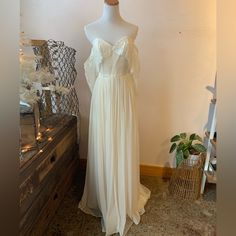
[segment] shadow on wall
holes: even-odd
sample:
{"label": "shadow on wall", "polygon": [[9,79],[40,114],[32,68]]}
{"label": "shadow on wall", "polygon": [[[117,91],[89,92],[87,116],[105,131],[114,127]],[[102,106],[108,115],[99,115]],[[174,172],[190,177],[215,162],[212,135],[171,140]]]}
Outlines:
{"label": "shadow on wall", "polygon": [[[210,130],[210,126],[213,114],[214,105],[215,104],[211,103],[209,105],[208,115],[208,119],[207,122],[204,127],[204,130],[208,130],[208,131]],[[215,85],[213,86],[206,86],[206,89],[212,93],[212,97],[215,98],[216,98],[216,89],[217,91],[216,84],[216,78],[215,81]]]}
{"label": "shadow on wall", "polygon": [[161,149],[157,157],[157,158],[162,159],[164,158],[169,161],[164,162],[163,160],[163,163],[165,163],[163,167],[167,167],[171,168],[175,167],[176,163],[175,162],[174,154],[170,154],[169,152],[170,146],[170,138],[166,139],[161,143]]}

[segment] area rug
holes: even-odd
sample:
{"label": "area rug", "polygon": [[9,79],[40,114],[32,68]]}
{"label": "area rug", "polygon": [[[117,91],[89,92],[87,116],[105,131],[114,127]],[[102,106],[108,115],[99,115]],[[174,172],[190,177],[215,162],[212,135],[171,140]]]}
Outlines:
{"label": "area rug", "polygon": [[[168,189],[169,180],[158,177],[153,177],[141,176],[141,182],[151,190],[151,197],[148,202],[145,209],[146,210],[145,214],[141,217],[141,221],[139,225],[133,224],[126,236],[180,236],[184,235],[195,236],[212,236],[216,235],[216,189],[215,185],[207,185],[203,196],[199,199],[195,201],[191,201],[175,199],[169,194]],[[66,196],[50,225],[46,234],[48,236],[104,236],[105,234],[101,232],[101,228],[100,219],[89,215],[87,215],[78,209],[78,203],[81,197],[82,193],[84,178],[84,174],[82,173],[78,177],[75,183]]]}

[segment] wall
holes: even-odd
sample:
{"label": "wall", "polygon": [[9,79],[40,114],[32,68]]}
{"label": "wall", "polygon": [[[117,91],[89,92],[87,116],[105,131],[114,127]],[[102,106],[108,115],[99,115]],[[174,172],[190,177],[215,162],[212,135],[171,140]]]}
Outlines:
{"label": "wall", "polygon": [[[139,32],[136,42],[139,49],[142,69],[140,74],[138,95],[139,111],[139,116],[141,163],[149,165],[164,166],[174,166],[174,157],[168,154],[170,137],[181,131],[196,132],[202,135],[207,121],[209,101],[211,94],[206,88],[207,85],[213,85],[215,73],[216,20],[215,0],[174,0],[135,0],[120,0],[121,13],[126,20],[139,26]],[[83,26],[99,18],[102,12],[103,0],[90,1],[82,0],[21,0],[22,28],[29,37],[33,38],[61,40],[77,50],[77,61],[78,79],[76,85],[80,102],[81,122],[81,132],[80,153],[82,158],[86,158],[90,93],[84,77],[83,64],[89,54],[90,45],[84,35]]]}

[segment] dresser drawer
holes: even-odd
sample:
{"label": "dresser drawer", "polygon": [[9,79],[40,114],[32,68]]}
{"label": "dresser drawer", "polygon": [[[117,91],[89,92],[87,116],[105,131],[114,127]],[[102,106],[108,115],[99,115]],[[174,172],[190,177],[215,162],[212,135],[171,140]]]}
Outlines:
{"label": "dresser drawer", "polygon": [[59,206],[64,197],[68,190],[68,189],[72,184],[72,182],[77,171],[78,161],[79,160],[74,160],[69,166],[66,171],[62,173],[61,178],[57,185],[55,189],[50,196],[48,200],[47,204],[45,204],[42,212],[41,213],[37,218],[36,223],[35,222],[32,232],[31,230],[30,236],[40,236],[44,235],[45,231],[47,228],[47,223],[51,221],[54,215],[56,210]]}
{"label": "dresser drawer", "polygon": [[[42,183],[47,176],[48,174],[53,168],[60,160],[65,152],[67,150],[76,145],[77,137],[75,130],[71,129],[68,133],[56,146],[42,161],[36,168],[31,175],[24,180],[20,186],[20,206],[22,206],[27,199],[28,201],[27,205],[29,205],[33,198],[32,194],[33,195],[37,194],[37,188],[40,188],[41,183]],[[25,207],[21,208],[24,209]]]}
{"label": "dresser drawer", "polygon": [[65,152],[67,150],[71,147],[76,144],[76,138],[77,140],[76,133],[73,131],[75,130],[71,130],[62,140],[46,159],[36,168],[36,174],[38,177],[38,183],[41,183],[42,181],[47,175],[56,163],[58,162]]}
{"label": "dresser drawer", "polygon": [[[66,175],[69,179],[71,175],[70,181],[72,181],[72,176],[76,172],[78,159],[78,155],[77,154],[78,150],[75,146],[71,149],[66,151],[60,161],[54,166],[53,171],[49,173],[49,174],[44,181],[39,193],[35,197],[33,194],[33,201],[29,204],[28,200],[22,205],[21,210],[22,212],[24,209],[24,214],[22,214],[20,224],[21,234],[22,236],[29,235],[31,236],[31,234],[28,234],[32,229],[39,217],[39,215],[43,215],[45,218],[45,206],[49,204],[48,202],[53,199],[57,202],[64,196],[60,193],[59,189],[67,188],[67,189],[71,186],[61,179]],[[74,168],[69,175],[68,171],[71,169],[71,164]],[[51,216],[55,213],[55,210],[50,213]],[[50,208],[49,206],[46,211]],[[27,209],[25,208],[27,204]],[[44,222],[45,224],[48,222]]]}

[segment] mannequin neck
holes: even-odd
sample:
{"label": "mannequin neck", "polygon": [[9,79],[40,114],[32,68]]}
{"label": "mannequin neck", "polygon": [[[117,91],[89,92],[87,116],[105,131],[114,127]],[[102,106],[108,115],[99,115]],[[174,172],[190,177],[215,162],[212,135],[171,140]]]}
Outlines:
{"label": "mannequin neck", "polygon": [[120,4],[116,5],[109,5],[105,3],[104,5],[102,18],[101,19],[102,21],[117,22],[122,21],[122,17],[120,16],[119,5]]}

